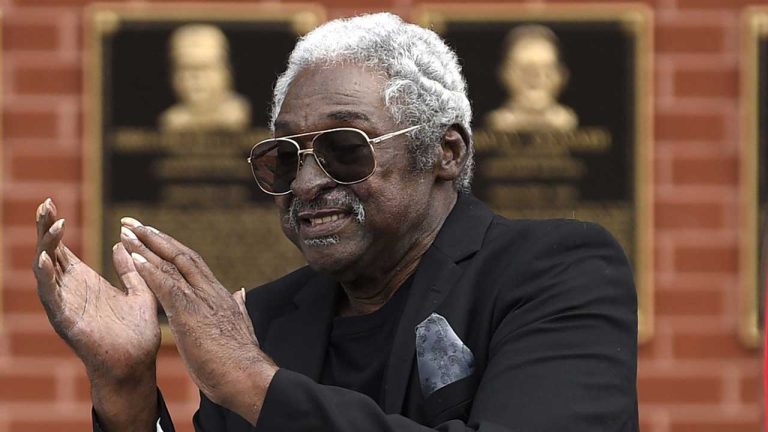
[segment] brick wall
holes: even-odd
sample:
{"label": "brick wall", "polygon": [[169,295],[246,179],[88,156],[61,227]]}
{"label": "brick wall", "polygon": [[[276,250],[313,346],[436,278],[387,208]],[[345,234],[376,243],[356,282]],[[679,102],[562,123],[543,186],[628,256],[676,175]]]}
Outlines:
{"label": "brick wall", "polygon": [[[729,0],[659,0],[646,2],[655,9],[655,111],[656,323],[656,337],[640,350],[639,383],[643,432],[758,432],[761,394],[759,352],[742,347],[736,336],[738,313],[738,171],[739,137],[738,90],[740,10],[749,2]],[[30,270],[34,238],[33,217],[36,204],[47,195],[55,197],[62,214],[67,216],[69,246],[81,251],[82,102],[81,51],[82,8],[89,0],[0,0],[3,15],[3,107],[2,168],[3,205],[2,329],[0,333],[0,432],[89,430],[89,388],[81,364],[52,331],[37,300]],[[197,396],[174,349],[163,348],[159,362],[161,384],[181,431],[189,431]],[[388,9],[407,17],[413,6],[412,0],[373,0],[365,10]],[[331,18],[363,11],[354,0],[326,0]]]}

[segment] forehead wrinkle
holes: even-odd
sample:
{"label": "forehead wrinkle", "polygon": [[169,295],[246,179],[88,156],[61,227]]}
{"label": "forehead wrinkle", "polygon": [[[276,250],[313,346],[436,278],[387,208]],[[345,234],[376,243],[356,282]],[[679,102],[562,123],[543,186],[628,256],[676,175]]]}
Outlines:
{"label": "forehead wrinkle", "polygon": [[274,125],[274,129],[276,130],[285,129],[289,128],[289,123],[285,121],[281,120],[275,120]]}
{"label": "forehead wrinkle", "polygon": [[358,111],[350,110],[339,110],[328,113],[326,116],[328,119],[333,120],[347,122],[356,120],[361,121],[370,122],[370,117],[364,113]]}
{"label": "forehead wrinkle", "polygon": [[[340,109],[329,112],[325,116],[326,119],[336,122],[352,123],[361,121],[369,124],[373,122],[368,114],[360,111],[349,109]],[[281,119],[276,119],[274,123],[274,131],[289,131],[289,133],[296,132],[296,127],[289,121]]]}

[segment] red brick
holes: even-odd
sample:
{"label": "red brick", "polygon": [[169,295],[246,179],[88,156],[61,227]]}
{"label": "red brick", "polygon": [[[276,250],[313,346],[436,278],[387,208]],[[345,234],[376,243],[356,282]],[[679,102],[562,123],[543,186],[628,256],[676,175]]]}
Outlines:
{"label": "red brick", "polygon": [[[383,10],[397,5],[397,0],[366,0],[365,2],[361,2],[358,0],[335,0],[331,3],[333,8],[359,8],[363,7],[367,8],[372,7],[381,7]],[[283,0],[284,3],[292,3],[294,2],[307,3],[303,0]]]}
{"label": "red brick", "polygon": [[713,360],[718,359],[723,360],[737,358],[751,355],[753,353],[739,342],[736,332],[728,332],[692,333],[679,331],[675,336],[673,342],[673,351],[676,357],[680,359],[708,359]]}
{"label": "red brick", "polygon": [[8,248],[10,255],[9,257],[5,257],[10,264],[10,268],[16,270],[29,271],[30,281],[32,277],[32,264],[35,257],[36,248],[34,243],[35,239],[31,238],[29,244],[21,245],[16,245]]}
{"label": "red brick", "polygon": [[739,380],[740,390],[740,400],[746,404],[753,404],[761,401],[762,395],[762,377],[758,374],[749,374],[749,376],[743,377]]}
{"label": "red brick", "polygon": [[11,333],[8,338],[10,351],[13,355],[31,357],[63,357],[74,358],[75,354],[51,328],[49,331],[43,330],[37,332],[27,331],[20,331]]}
{"label": "red brick", "polygon": [[639,430],[645,432],[655,432],[654,425],[656,424],[648,416],[647,417],[642,410],[639,417]]}
{"label": "red brick", "polygon": [[666,53],[695,53],[720,52],[724,50],[725,34],[724,27],[720,26],[706,25],[690,25],[684,26],[659,24],[656,30],[656,48],[657,52]]}
{"label": "red brick", "polygon": [[15,79],[15,88],[18,93],[23,94],[75,94],[80,92],[81,77],[79,68],[74,66],[48,66],[44,67],[19,67],[14,75]]}
{"label": "red brick", "polygon": [[760,430],[760,423],[756,420],[723,420],[713,421],[709,420],[677,422],[672,421],[670,431],[673,432],[755,432]]}
{"label": "red brick", "polygon": [[3,298],[2,306],[6,313],[21,313],[25,314],[36,313],[40,314],[45,313],[43,309],[36,291],[35,287],[31,287],[26,290],[14,290],[6,289],[2,292]]}
{"label": "red brick", "polygon": [[3,124],[4,136],[11,138],[52,138],[56,137],[57,131],[57,122],[56,113],[49,111],[17,111],[9,110],[5,112]]}
{"label": "red brick", "polygon": [[744,6],[755,5],[760,3],[759,1],[751,0],[676,0],[677,7],[681,9],[729,9],[736,12]]}
{"label": "red brick", "polygon": [[[488,0],[481,3],[501,3],[507,5],[515,5],[513,8],[528,2],[530,0]],[[436,3],[441,4],[460,3],[460,10],[467,10],[468,8],[467,0],[442,0],[439,2],[422,2],[431,4]],[[332,0],[326,3],[336,7],[336,3],[347,4],[354,6],[354,4],[349,0]],[[479,9],[473,5],[469,5],[469,9],[477,11]],[[440,8],[444,11],[449,12],[455,9]],[[495,14],[498,9],[491,9],[490,13]],[[395,4],[404,2],[396,0],[392,2]],[[364,5],[368,2],[358,2],[358,5]],[[300,1],[302,0],[295,0]]]}
{"label": "red brick", "polygon": [[[644,3],[650,5],[661,3],[663,4],[665,0],[642,0],[635,2],[631,2],[632,4],[639,3]],[[556,4],[561,3],[574,5],[574,0],[546,0],[546,3]],[[614,5],[617,3],[616,0],[590,0],[589,3],[605,3],[609,5]],[[527,1],[530,3],[531,1]]]}
{"label": "red brick", "polygon": [[656,404],[671,403],[711,403],[721,400],[722,382],[718,377],[710,376],[684,377],[672,376],[666,377],[639,377],[638,382],[638,398],[641,403],[652,403]]}
{"label": "red brick", "polygon": [[724,311],[724,300],[721,291],[703,291],[685,290],[681,291],[663,290],[665,291],[658,290],[655,295],[656,314],[662,316],[686,316],[721,315]]}
{"label": "red brick", "polygon": [[82,414],[82,420],[60,420],[52,421],[28,419],[22,420],[17,419],[10,422],[10,430],[16,432],[35,432],[46,431],[69,432],[80,432],[92,429],[90,418],[90,413],[87,412]]}
{"label": "red brick", "polygon": [[58,34],[58,29],[56,25],[52,23],[42,23],[38,24],[20,23],[14,22],[9,19],[4,22],[3,35],[3,49],[6,51],[53,51],[57,49],[59,45]]}
{"label": "red brick", "polygon": [[727,157],[706,157],[704,158],[681,158],[675,159],[672,163],[672,179],[675,184],[688,185],[696,184],[699,185],[736,185],[738,178],[737,162],[735,158]]}
{"label": "red brick", "polygon": [[[81,7],[96,2],[93,0],[13,0],[14,3],[25,6],[43,7]],[[121,2],[121,0],[116,0],[111,3],[117,3]]]}
{"label": "red brick", "polygon": [[718,203],[676,203],[669,202],[665,203],[658,203],[655,207],[655,219],[656,228],[663,229],[711,228],[720,228],[725,224],[723,206]]}
{"label": "red brick", "polygon": [[56,389],[55,388],[56,383],[54,377],[49,375],[22,375],[14,372],[10,373],[0,373],[0,402],[8,402],[12,401],[19,402],[26,402],[52,400],[55,396]]}
{"label": "red brick", "polygon": [[42,199],[30,198],[24,198],[14,199],[6,198],[3,203],[3,223],[7,226],[29,226],[35,222],[35,213],[37,208],[42,201]]}
{"label": "red brick", "polygon": [[683,97],[736,98],[739,92],[738,83],[738,74],[735,68],[733,69],[703,70],[691,70],[687,69],[679,70],[674,73],[674,81],[675,95]]}
{"label": "red brick", "polygon": [[707,141],[716,140],[721,140],[725,135],[725,127],[723,115],[713,114],[687,114],[665,113],[657,113],[655,117],[656,127],[655,135],[657,139],[662,140],[682,141],[701,140]]}
{"label": "red brick", "polygon": [[80,179],[81,171],[81,162],[80,157],[59,155],[54,154],[50,156],[33,156],[19,155],[14,158],[12,166],[12,175],[14,179],[32,181],[76,181]]}
{"label": "red brick", "polygon": [[734,247],[718,247],[687,246],[676,248],[674,254],[675,269],[679,272],[708,272],[735,273],[738,268],[738,250]]}
{"label": "red brick", "polygon": [[639,361],[656,359],[660,357],[659,347],[659,343],[655,338],[651,338],[649,341],[643,344],[638,346],[638,357]]}

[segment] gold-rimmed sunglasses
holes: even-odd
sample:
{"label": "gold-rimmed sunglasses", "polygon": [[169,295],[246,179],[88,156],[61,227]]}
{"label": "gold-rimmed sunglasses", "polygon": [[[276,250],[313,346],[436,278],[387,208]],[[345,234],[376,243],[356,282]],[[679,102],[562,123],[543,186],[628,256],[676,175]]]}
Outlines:
{"label": "gold-rimmed sunglasses", "polygon": [[[418,129],[424,125],[417,125],[369,139],[365,132],[355,128],[339,128],[268,139],[255,144],[247,160],[258,185],[264,192],[273,195],[284,195],[291,192],[291,186],[306,155],[312,155],[325,174],[337,183],[347,185],[361,182],[369,178],[376,170],[376,160],[373,145],[393,137]],[[309,148],[303,150],[295,139],[314,135]]]}

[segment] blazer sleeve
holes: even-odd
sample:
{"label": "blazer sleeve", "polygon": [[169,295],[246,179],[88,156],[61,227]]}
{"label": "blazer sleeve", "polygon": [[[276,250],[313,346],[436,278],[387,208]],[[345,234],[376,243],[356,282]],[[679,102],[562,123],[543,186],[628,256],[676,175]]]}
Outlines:
{"label": "blazer sleeve", "polygon": [[[467,421],[451,419],[430,429],[403,416],[384,413],[371,398],[346,389],[321,385],[300,374],[280,368],[270,385],[255,431],[307,432],[312,431],[357,432],[431,431],[452,432],[507,432],[520,431],[554,432],[637,431],[636,370],[636,295],[629,266],[622,250],[605,230],[595,225],[572,221],[561,223],[539,236],[526,251],[525,258],[513,264],[500,259],[499,264],[522,269],[509,272],[509,278],[500,282],[494,313],[498,315],[490,342],[489,360],[482,374]],[[199,432],[220,430],[197,423]]]}
{"label": "blazer sleeve", "polygon": [[524,268],[514,280],[506,281],[497,301],[497,312],[501,319],[490,341],[488,366],[484,372],[474,401],[470,418],[479,424],[488,421],[503,425],[509,430],[532,431],[638,431],[636,383],[637,341],[637,300],[631,269],[621,248],[606,230],[598,225],[576,221],[561,221],[541,236],[517,265]]}

